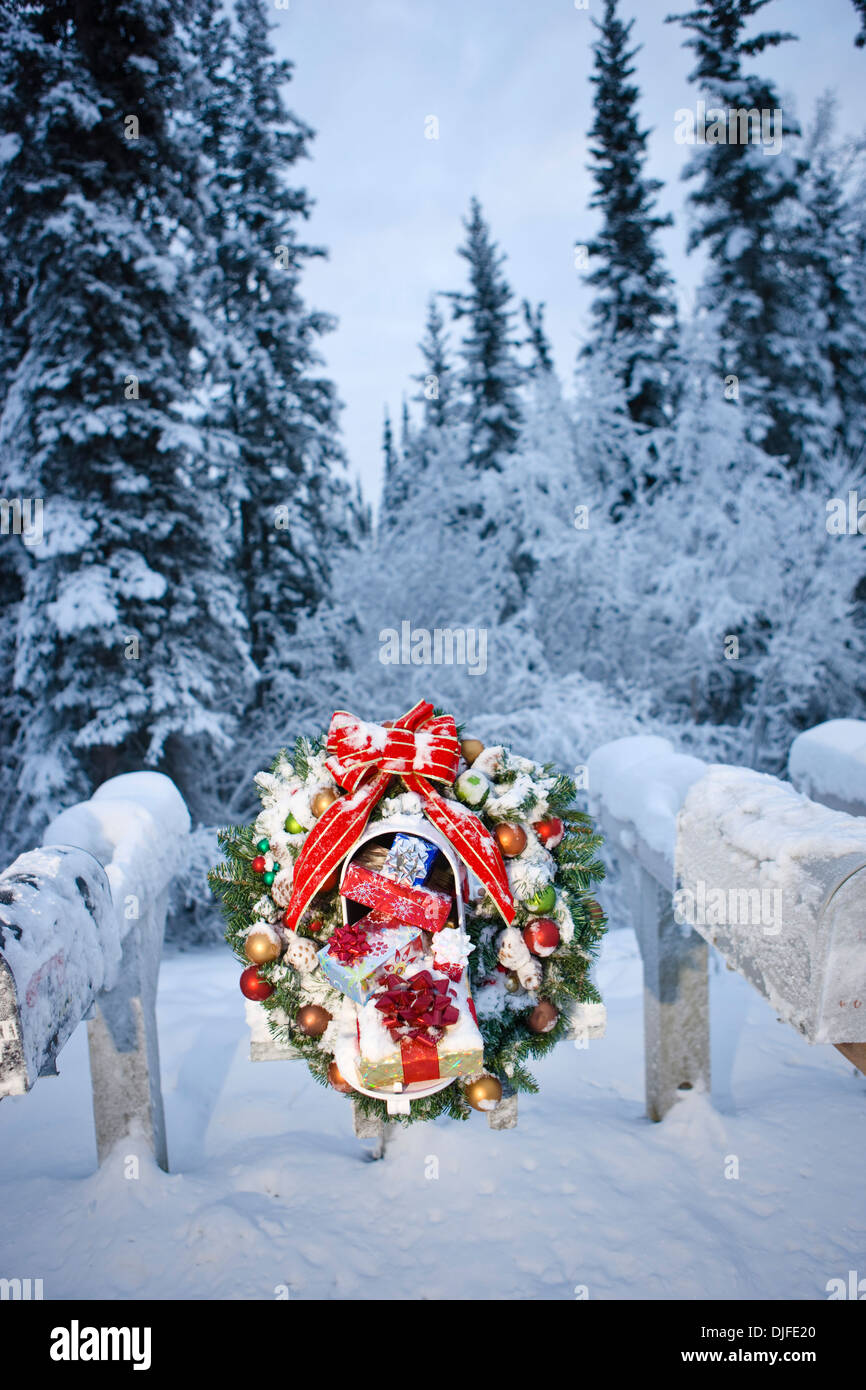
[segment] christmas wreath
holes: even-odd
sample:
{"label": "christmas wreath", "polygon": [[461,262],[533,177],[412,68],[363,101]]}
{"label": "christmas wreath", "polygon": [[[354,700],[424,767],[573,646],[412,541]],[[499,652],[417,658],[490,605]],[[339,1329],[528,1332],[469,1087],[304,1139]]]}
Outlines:
{"label": "christmas wreath", "polygon": [[315,1078],[348,1095],[368,1114],[398,1111],[403,1122],[493,1109],[511,1094],[538,1090],[527,1064],[565,1037],[597,1034],[604,1010],[589,971],[606,923],[591,888],[605,873],[598,855],[601,842],[586,814],[572,808],[576,787],[567,776],[499,747],[460,737],[453,718],[423,701],[399,719],[378,726],[339,710],[320,738],[301,738],[255,778],[263,808],[252,826],[228,828],[219,834],[225,861],[210,872],[211,889],[222,898],[228,943],[245,967],[239,984],[250,1006],[264,1011],[272,1036],[304,1058]]}

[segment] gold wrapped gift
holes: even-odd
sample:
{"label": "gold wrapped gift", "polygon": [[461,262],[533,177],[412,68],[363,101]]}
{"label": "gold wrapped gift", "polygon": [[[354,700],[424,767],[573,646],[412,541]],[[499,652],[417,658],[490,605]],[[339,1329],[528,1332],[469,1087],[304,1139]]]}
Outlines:
{"label": "gold wrapped gift", "polygon": [[358,1012],[359,1049],[358,1071],[362,1084],[371,1089],[392,1089],[396,1086],[428,1082],[470,1074],[483,1069],[483,1042],[472,1009],[465,981],[450,985],[450,992],[459,1015],[456,1022],[446,1027],[437,1044],[423,1037],[395,1041],[388,1029],[374,999],[369,1000]]}

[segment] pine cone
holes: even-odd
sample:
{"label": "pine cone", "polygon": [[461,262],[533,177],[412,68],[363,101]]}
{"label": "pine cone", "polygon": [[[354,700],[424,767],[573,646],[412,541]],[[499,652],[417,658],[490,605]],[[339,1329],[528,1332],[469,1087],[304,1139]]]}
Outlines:
{"label": "pine cone", "polygon": [[290,932],[288,944],[285,955],[285,959],[302,974],[311,973],[318,967],[319,961],[316,947],[313,942],[306,938],[298,936],[295,932]]}
{"label": "pine cone", "polygon": [[527,953],[530,957],[525,963],[517,968],[518,979],[525,990],[534,993],[540,988],[542,980],[542,965],[540,961]]}
{"label": "pine cone", "polygon": [[293,878],[293,871],[291,867],[287,867],[278,873],[271,887],[271,897],[278,906],[282,908],[287,907],[291,899]]}
{"label": "pine cone", "polygon": [[498,955],[499,962],[507,969],[517,971],[531,959],[531,955],[519,930],[513,927],[509,927],[504,930],[500,945]]}

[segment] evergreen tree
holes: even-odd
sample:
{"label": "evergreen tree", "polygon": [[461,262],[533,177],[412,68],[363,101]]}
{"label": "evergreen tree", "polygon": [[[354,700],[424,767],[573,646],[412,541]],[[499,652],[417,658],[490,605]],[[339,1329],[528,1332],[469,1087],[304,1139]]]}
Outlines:
{"label": "evergreen tree", "polygon": [[530,369],[530,375],[553,373],[554,366],[551,348],[544,324],[544,303],[538,303],[534,310],[529,301],[525,298],[522,302],[524,322],[527,334],[526,343],[530,350],[532,357]]}
{"label": "evergreen tree", "polygon": [[579,362],[575,383],[576,425],[580,448],[581,474],[592,488],[596,504],[617,523],[622,520],[639,495],[638,483],[649,478],[657,465],[650,452],[656,434],[634,420],[630,412],[625,384],[630,343],[625,340],[601,339],[590,355]]}
{"label": "evergreen tree", "polygon": [[414,378],[421,388],[417,399],[423,402],[425,426],[441,429],[448,422],[454,389],[453,370],[450,361],[448,339],[436,296],[430,297],[424,336],[419,346],[424,363],[424,371]]}
{"label": "evergreen tree", "polygon": [[502,272],[504,262],[483,218],[479,200],[472,198],[469,217],[464,223],[467,236],[458,253],[469,263],[469,292],[450,293],[455,319],[468,319],[468,329],[462,341],[462,369],[459,377],[470,434],[469,455],[471,463],[478,469],[502,469],[504,456],[515,450],[521,419],[518,392],[521,372],[514,356],[516,343],[512,336],[512,292]]}
{"label": "evergreen tree", "polygon": [[835,100],[827,95],[819,101],[808,145],[808,166],[802,184],[800,206],[791,239],[790,261],[801,299],[800,332],[805,357],[816,379],[814,397],[822,431],[814,452],[829,453],[837,443],[849,458],[856,459],[863,449],[866,420],[866,388],[862,367],[866,351],[866,302],[862,290],[866,268],[866,245],[859,189],[852,198],[848,190],[848,157],[835,143]]}
{"label": "evergreen tree", "polygon": [[393,430],[389,411],[387,405],[384,410],[382,441],[381,445],[383,462],[382,511],[383,524],[387,527],[392,522],[397,511],[405,501],[405,482],[400,464],[400,459],[394,441]]}
{"label": "evergreen tree", "polygon": [[297,644],[298,625],[313,617],[328,595],[329,556],[337,546],[349,543],[352,527],[348,494],[341,477],[344,461],[337,439],[337,399],[332,383],[319,375],[318,338],[334,325],[329,316],[307,309],[300,294],[301,272],[310,258],[325,254],[298,239],[298,224],[308,217],[312,205],[305,190],[291,186],[290,173],[307,152],[312,133],[284,104],[282,92],[292,73],[291,64],[276,59],[270,46],[268,9],[264,0],[236,0],[236,25],[231,29],[220,22],[216,0],[202,0],[202,47],[208,75],[202,119],[209,133],[211,209],[201,271],[211,318],[218,328],[210,353],[214,421],[234,440],[238,458],[233,470],[240,515],[238,558],[252,638],[252,655],[264,676],[258,699],[291,659],[285,648]]}
{"label": "evergreen tree", "polygon": [[386,480],[393,477],[397,468],[398,458],[394,443],[393,432],[389,410],[386,405],[384,412],[382,446]]}
{"label": "evergreen tree", "polygon": [[[27,78],[22,61],[22,51],[32,48],[31,64],[36,75],[50,62],[50,51],[32,31],[32,26],[14,0],[0,0],[0,28],[4,41],[0,47],[0,111],[2,115],[5,144],[0,157],[0,177],[8,187],[8,175],[4,176],[4,165],[23,157],[21,147],[23,133],[17,107],[29,101]],[[0,221],[0,393],[0,404],[5,398],[10,378],[25,348],[22,314],[30,281],[23,246],[19,240],[21,224],[16,215],[24,210],[6,206]]]}
{"label": "evergreen tree", "polygon": [[855,40],[856,46],[861,47],[866,46],[866,0],[853,0],[854,7],[860,18],[861,28]]}
{"label": "evergreen tree", "polygon": [[15,614],[15,691],[22,710],[18,748],[19,792],[39,816],[60,798],[83,793],[108,774],[147,763],[170,770],[190,792],[190,760],[227,743],[233,720],[240,712],[250,671],[223,496],[209,485],[210,460],[220,449],[196,415],[194,359],[201,321],[189,267],[201,229],[199,149],[190,114],[186,36],[193,17],[192,4],[155,0],[94,1],[86,7],[57,0],[0,10],[6,81],[0,99],[3,150],[0,239],[19,248],[9,277],[4,273],[3,312],[14,319],[14,357],[4,359],[5,392],[0,428],[4,494],[44,499],[44,542],[15,548],[21,600]]}
{"label": "evergreen tree", "polygon": [[602,212],[602,229],[587,248],[599,264],[586,279],[597,290],[592,307],[595,335],[585,352],[591,352],[601,340],[626,342],[623,383],[632,420],[652,427],[664,423],[664,386],[661,366],[663,331],[671,325],[675,312],[671,291],[672,283],[656,243],[656,232],[672,223],[672,217],[655,214],[656,195],[663,184],[645,176],[648,131],[640,128],[637,110],[640,89],[631,81],[635,71],[632,61],[640,49],[629,47],[634,20],[624,23],[619,16],[617,0],[606,0],[602,21],[593,21],[600,34],[594,45],[594,122],[589,134],[596,190],[589,206]]}
{"label": "evergreen tree", "polygon": [[[744,63],[795,36],[773,30],[746,37],[745,28],[770,0],[704,0],[688,13],[668,17],[691,31],[686,43],[698,57],[690,78],[709,101],[707,139],[690,158],[683,175],[697,183],[689,197],[697,218],[689,239],[690,249],[705,244],[710,260],[701,301],[712,310],[721,309],[722,371],[739,377],[742,395],[758,402],[771,419],[764,445],[768,452],[800,465],[814,411],[812,384],[802,374],[798,344],[796,290],[786,258],[786,231],[805,164],[783,148],[800,134],[797,125],[781,112],[780,98],[770,81],[744,70]],[[772,112],[773,135],[783,146],[781,153],[768,156],[754,128],[754,118]],[[752,114],[746,139],[740,113]]]}
{"label": "evergreen tree", "polygon": [[413,450],[412,428],[410,419],[408,402],[404,394],[401,406],[401,427],[400,446],[401,454],[404,464],[409,464]]}

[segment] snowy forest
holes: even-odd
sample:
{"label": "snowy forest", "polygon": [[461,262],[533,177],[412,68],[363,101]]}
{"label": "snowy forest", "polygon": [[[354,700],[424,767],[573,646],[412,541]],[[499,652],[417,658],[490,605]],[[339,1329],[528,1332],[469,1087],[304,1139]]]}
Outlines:
{"label": "snowy forest", "polygon": [[[542,305],[526,299],[475,189],[467,187],[450,283],[431,285],[428,318],[418,325],[414,373],[382,384],[384,480],[381,498],[363,495],[340,431],[340,381],[330,380],[321,354],[340,304],[314,308],[304,290],[305,269],[326,250],[310,242],[303,162],[316,156],[313,130],[290,107],[292,68],[272,46],[273,7],[264,0],[0,1],[0,389],[3,853],[7,861],[37,839],[48,818],[118,772],[153,767],[175,779],[199,827],[177,930],[187,942],[222,933],[204,883],[218,825],[250,818],[253,774],[297,732],[318,730],[340,706],[368,718],[396,717],[422,696],[452,711],[482,737],[506,738],[573,768],[604,738],[659,731],[698,755],[780,772],[794,733],[829,718],[866,716],[866,137],[838,126],[833,93],[795,119],[771,79],[773,50],[790,43],[783,0],[703,0],[669,18],[668,42],[689,48],[695,109],[706,111],[705,130],[681,151],[689,243],[703,270],[699,295],[686,313],[659,240],[663,226],[641,113],[641,57],[624,0],[593,3],[593,126],[584,133],[596,235],[579,243],[586,208],[575,208],[574,268],[592,290],[592,315],[568,374],[555,370]],[[451,659],[427,639],[461,632],[475,659]],[[777,125],[742,132],[742,115],[771,114]],[[852,0],[863,29],[856,43],[866,47],[866,3]]]}

